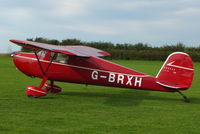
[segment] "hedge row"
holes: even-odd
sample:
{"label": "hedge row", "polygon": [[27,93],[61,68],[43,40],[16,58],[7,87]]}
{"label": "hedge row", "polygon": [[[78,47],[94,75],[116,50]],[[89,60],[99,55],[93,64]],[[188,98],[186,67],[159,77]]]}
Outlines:
{"label": "hedge row", "polygon": [[[40,38],[31,39],[27,39],[27,40],[57,45],[82,45],[89,46],[109,52],[112,55],[108,57],[105,58],[110,59],[116,59],[135,60],[165,60],[170,53],[179,51],[180,52],[185,52],[189,54],[192,57],[193,61],[200,61],[200,46],[196,47],[187,47],[181,43],[180,43],[173,45],[167,45],[159,47],[153,47],[147,44],[140,43],[134,44],[115,44],[108,42],[85,42],[75,39],[68,39],[60,41],[56,40],[51,40],[44,38]],[[22,47],[21,51],[31,51],[30,49],[24,48]]]}

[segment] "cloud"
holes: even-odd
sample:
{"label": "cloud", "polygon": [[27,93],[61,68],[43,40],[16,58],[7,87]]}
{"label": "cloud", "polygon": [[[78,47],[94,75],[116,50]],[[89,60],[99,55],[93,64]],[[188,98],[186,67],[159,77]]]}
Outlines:
{"label": "cloud", "polygon": [[191,42],[197,45],[200,39],[196,36],[200,34],[200,10],[199,6],[200,4],[199,0],[170,0],[166,1],[156,0],[110,0],[106,1],[98,0],[59,0],[55,1],[49,0],[36,0],[32,1],[20,0],[1,0],[0,11],[0,33],[2,40],[0,40],[0,44],[7,44],[9,38],[24,39],[40,36],[48,38],[61,39],[70,37],[73,38],[77,38],[90,41],[102,40],[116,42],[126,43],[133,42],[135,43],[140,42],[147,42],[153,45],[161,44],[164,42]]}
{"label": "cloud", "polygon": [[90,0],[67,0],[69,1],[63,0],[57,0],[54,4],[53,2],[54,7],[50,10],[50,14],[56,17],[70,17],[78,15],[85,14],[87,11],[87,5],[89,4]]}
{"label": "cloud", "polygon": [[10,9],[2,9],[7,12],[1,12],[0,15],[2,19],[2,21],[7,21],[9,23],[20,23],[24,22],[28,20],[31,20],[32,18],[32,14],[30,10],[25,8],[14,8]]}
{"label": "cloud", "polygon": [[71,25],[62,26],[67,30],[74,30],[78,32],[79,31],[92,34],[105,35],[114,35],[115,33],[113,29],[107,26],[95,25],[89,24],[91,25],[87,24],[89,25],[83,24],[79,24],[81,25],[73,25],[69,26]]}
{"label": "cloud", "polygon": [[165,1],[148,1],[142,0],[144,1],[125,1],[120,4],[119,7],[125,10],[130,10],[141,9],[142,8],[143,9],[149,7],[153,7],[160,6],[166,3]]}
{"label": "cloud", "polygon": [[190,8],[185,8],[177,11],[173,14],[175,15],[180,16],[192,16],[192,17],[196,16],[200,16],[200,8],[192,7],[188,7]]}

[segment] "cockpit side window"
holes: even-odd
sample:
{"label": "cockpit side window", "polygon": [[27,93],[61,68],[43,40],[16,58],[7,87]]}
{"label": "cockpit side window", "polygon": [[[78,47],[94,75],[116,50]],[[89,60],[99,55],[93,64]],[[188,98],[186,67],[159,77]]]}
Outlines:
{"label": "cockpit side window", "polygon": [[44,58],[47,52],[45,51],[39,51],[37,54],[39,57]]}
{"label": "cockpit side window", "polygon": [[60,53],[59,52],[54,60],[55,61],[61,63],[67,64],[69,59],[69,56],[65,54]]}

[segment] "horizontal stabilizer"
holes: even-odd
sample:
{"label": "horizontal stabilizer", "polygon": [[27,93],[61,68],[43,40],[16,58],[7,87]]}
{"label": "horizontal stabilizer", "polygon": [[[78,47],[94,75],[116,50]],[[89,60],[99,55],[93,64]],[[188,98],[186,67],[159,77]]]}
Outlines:
{"label": "horizontal stabilizer", "polygon": [[173,83],[166,82],[162,81],[163,82],[160,81],[155,82],[160,85],[168,88],[177,89],[186,89],[189,87],[186,85],[181,85]]}

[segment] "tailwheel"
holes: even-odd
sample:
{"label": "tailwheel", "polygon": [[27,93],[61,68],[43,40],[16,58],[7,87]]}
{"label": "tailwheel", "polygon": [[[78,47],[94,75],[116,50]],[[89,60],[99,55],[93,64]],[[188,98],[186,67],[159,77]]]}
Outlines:
{"label": "tailwheel", "polygon": [[177,88],[176,92],[178,92],[183,98],[185,102],[189,103],[190,101],[190,99],[186,96],[179,90]]}
{"label": "tailwheel", "polygon": [[41,97],[46,95],[46,94],[45,90],[42,89],[38,87],[32,86],[27,86],[26,91],[27,96],[31,98],[36,98]]}
{"label": "tailwheel", "polygon": [[53,94],[61,92],[61,87],[58,86],[53,84],[53,82],[49,83],[45,83],[44,88],[47,94],[48,93],[52,93]]}

